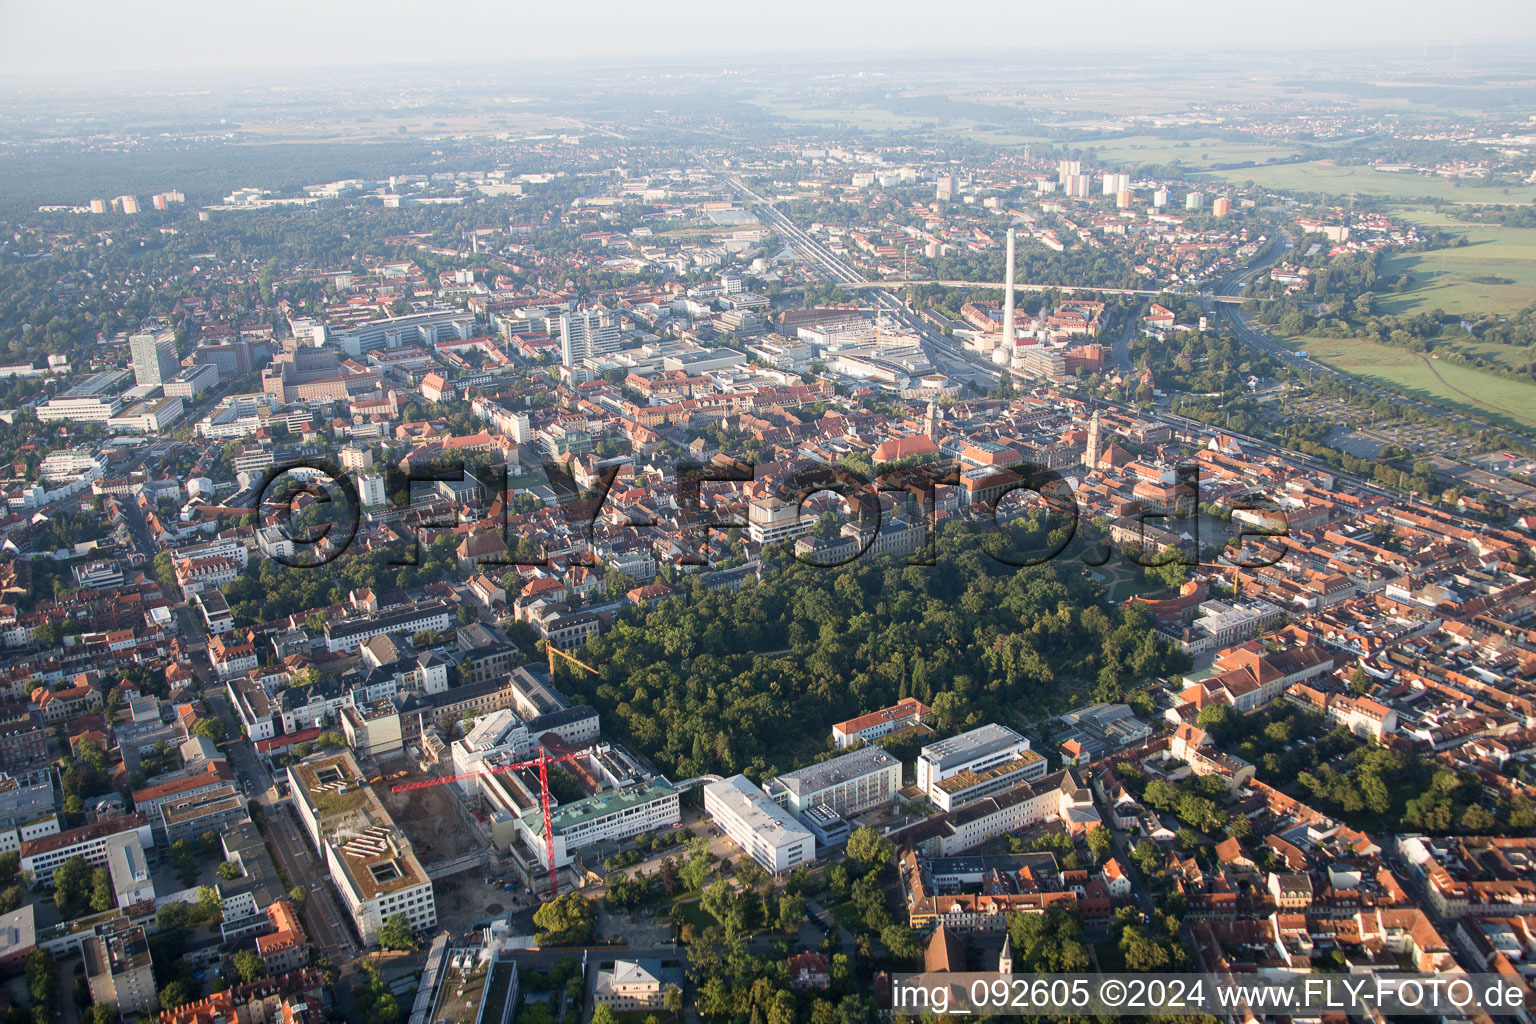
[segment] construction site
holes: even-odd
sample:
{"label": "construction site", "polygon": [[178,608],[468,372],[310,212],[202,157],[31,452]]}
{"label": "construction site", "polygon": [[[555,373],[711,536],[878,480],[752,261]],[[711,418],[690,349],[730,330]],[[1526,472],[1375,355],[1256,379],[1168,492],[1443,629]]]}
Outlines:
{"label": "construction site", "polygon": [[474,854],[483,854],[489,845],[489,836],[481,833],[480,827],[449,787],[437,786],[398,790],[400,783],[425,780],[429,777],[413,769],[398,773],[390,780],[373,784],[372,788],[399,827],[407,834],[426,870],[435,878],[441,877],[437,867]]}
{"label": "construction site", "polygon": [[415,766],[370,779],[385,807],[411,839],[428,873],[452,901],[455,889],[470,888],[459,876],[476,875],[487,890],[469,899],[475,913],[490,903],[515,906],[504,894],[521,891],[544,899],[563,889],[601,882],[601,876],[591,867],[624,840],[637,834],[675,826],[681,819],[678,790],[623,749],[601,741],[596,709],[574,705],[553,685],[557,657],[584,672],[594,670],[569,655],[550,649],[547,677],[526,665],[510,674],[503,702],[451,726],[430,759],[422,757]]}

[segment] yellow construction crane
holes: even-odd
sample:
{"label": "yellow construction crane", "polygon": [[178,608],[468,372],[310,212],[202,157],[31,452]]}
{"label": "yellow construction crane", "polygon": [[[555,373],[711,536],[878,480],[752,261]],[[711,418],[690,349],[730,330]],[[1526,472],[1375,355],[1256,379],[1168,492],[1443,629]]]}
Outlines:
{"label": "yellow construction crane", "polygon": [[599,672],[586,664],[565,652],[560,650],[552,643],[546,640],[546,651],[548,656],[549,670],[552,681],[555,674],[555,660],[557,656],[596,676],[600,676]]}

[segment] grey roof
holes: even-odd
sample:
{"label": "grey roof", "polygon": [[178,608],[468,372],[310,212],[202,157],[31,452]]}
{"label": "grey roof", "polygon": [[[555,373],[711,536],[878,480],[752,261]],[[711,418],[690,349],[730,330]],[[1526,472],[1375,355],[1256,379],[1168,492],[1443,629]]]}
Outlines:
{"label": "grey roof", "polygon": [[976,759],[1023,740],[1022,736],[1008,727],[992,723],[923,747],[919,756],[936,764],[941,770]]}
{"label": "grey roof", "polygon": [[896,758],[878,746],[867,746],[858,750],[778,776],[776,780],[790,792],[799,795],[818,792],[840,783],[874,773],[900,763]]}

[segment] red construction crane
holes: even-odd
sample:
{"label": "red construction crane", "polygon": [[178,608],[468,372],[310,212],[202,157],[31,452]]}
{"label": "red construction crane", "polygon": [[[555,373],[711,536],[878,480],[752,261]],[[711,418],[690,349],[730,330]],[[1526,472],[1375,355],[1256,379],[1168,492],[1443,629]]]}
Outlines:
{"label": "red construction crane", "polygon": [[536,766],[539,770],[541,803],[544,821],[544,832],[549,865],[550,897],[558,896],[558,879],[554,847],[547,768],[550,764],[575,760],[590,753],[590,748],[557,755],[552,755],[541,746],[538,758],[521,762],[492,765],[475,771],[460,773],[396,785],[391,788],[391,793],[399,793],[471,779],[482,775],[503,773]]}

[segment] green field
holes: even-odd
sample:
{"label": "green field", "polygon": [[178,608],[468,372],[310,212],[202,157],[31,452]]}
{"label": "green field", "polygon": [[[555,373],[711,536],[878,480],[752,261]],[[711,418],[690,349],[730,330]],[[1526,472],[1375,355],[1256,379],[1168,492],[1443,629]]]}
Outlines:
{"label": "green field", "polygon": [[1412,211],[1399,215],[1415,223],[1461,235],[1468,240],[1467,246],[1392,256],[1386,262],[1385,273],[1394,274],[1409,271],[1416,277],[1413,287],[1406,293],[1381,295],[1377,306],[1385,313],[1407,313],[1438,309],[1456,313],[1512,313],[1536,304],[1536,229],[1478,225],[1461,222],[1443,214],[1426,211]]}
{"label": "green field", "polygon": [[1239,142],[1217,139],[1171,140],[1148,136],[1131,136],[1100,141],[1084,141],[1083,149],[1092,149],[1098,160],[1107,163],[1146,164],[1168,164],[1176,160],[1191,168],[1205,168],[1211,165],[1249,161],[1260,163],[1271,158],[1284,158],[1294,156],[1297,148],[1289,146]]}
{"label": "green field", "polygon": [[902,115],[886,109],[868,105],[832,108],[806,106],[792,101],[780,101],[772,99],[759,99],[754,104],[769,113],[785,117],[789,120],[833,126],[848,126],[871,131],[913,130],[937,124],[937,118]]}
{"label": "green field", "polygon": [[945,127],[945,133],[973,142],[988,145],[1019,148],[1032,145],[1053,145],[1052,140],[1045,136],[1026,135],[1004,129],[977,126],[969,127]]}
{"label": "green field", "polygon": [[1523,428],[1536,427],[1536,384],[1506,378],[1440,360],[1431,359],[1403,348],[1384,345],[1362,339],[1343,339],[1300,336],[1282,340],[1291,348],[1306,351],[1310,357],[1344,372],[1391,387],[1420,399],[1456,409],[1494,424]]}
{"label": "green field", "polygon": [[1240,184],[1251,180],[1261,188],[1330,194],[1342,197],[1350,195],[1408,201],[1426,198],[1455,203],[1482,204],[1530,204],[1536,196],[1536,186],[1496,187],[1457,184],[1444,178],[1378,171],[1366,166],[1339,166],[1328,160],[1209,172],[1209,178]]}

